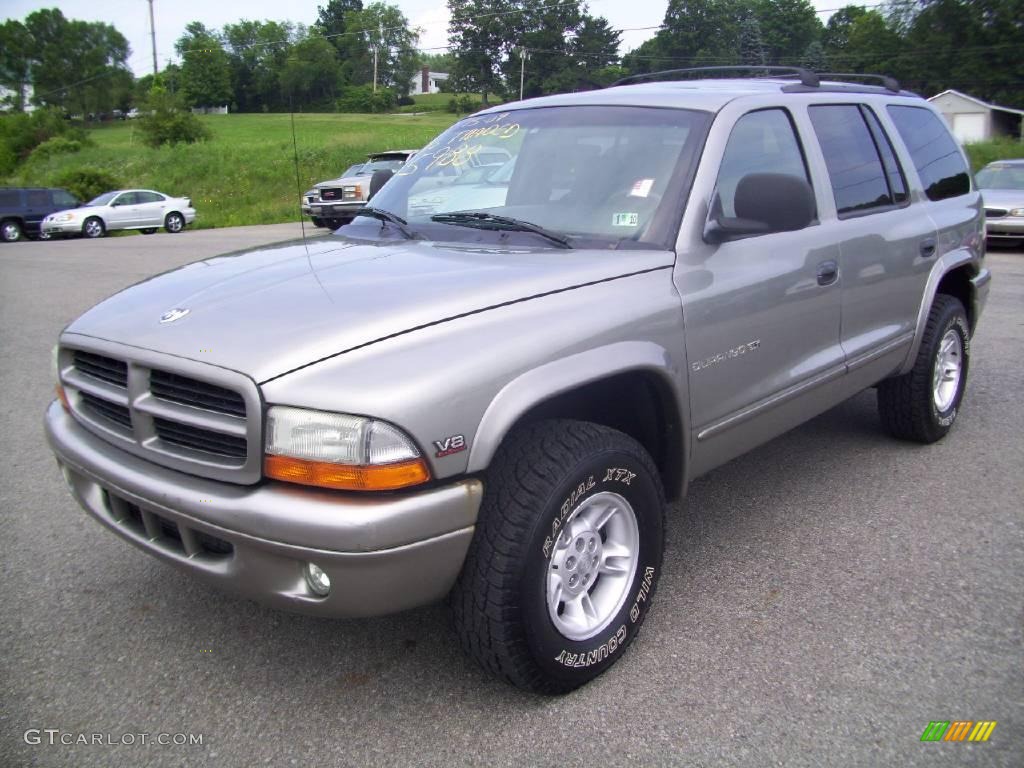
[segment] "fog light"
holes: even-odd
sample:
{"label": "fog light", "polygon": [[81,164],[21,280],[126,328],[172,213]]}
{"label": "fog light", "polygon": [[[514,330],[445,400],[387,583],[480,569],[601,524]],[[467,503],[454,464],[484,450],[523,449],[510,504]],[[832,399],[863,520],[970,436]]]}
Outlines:
{"label": "fog light", "polygon": [[331,586],[329,577],[323,570],[313,563],[307,563],[304,570],[305,579],[311,590],[318,596],[324,597],[329,594]]}

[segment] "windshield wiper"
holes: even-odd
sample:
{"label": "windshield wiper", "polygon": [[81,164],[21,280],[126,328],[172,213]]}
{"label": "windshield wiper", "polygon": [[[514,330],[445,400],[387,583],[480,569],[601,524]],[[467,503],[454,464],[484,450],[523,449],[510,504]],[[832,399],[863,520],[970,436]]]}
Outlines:
{"label": "windshield wiper", "polygon": [[384,222],[392,224],[408,239],[417,239],[417,235],[413,231],[408,228],[408,222],[401,217],[386,210],[368,206],[364,206],[357,211],[354,215],[372,217]]}
{"label": "windshield wiper", "polygon": [[528,232],[541,236],[562,248],[571,249],[572,247],[567,238],[530,222],[510,217],[502,216],[480,211],[455,211],[457,212],[442,213],[431,216],[431,220],[435,222],[469,226],[486,229],[519,231]]}

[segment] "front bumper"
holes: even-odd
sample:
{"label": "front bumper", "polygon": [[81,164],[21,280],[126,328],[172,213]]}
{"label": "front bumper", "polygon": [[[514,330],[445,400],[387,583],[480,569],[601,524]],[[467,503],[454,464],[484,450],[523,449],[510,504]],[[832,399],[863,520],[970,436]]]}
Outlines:
{"label": "front bumper", "polygon": [[366,201],[360,201],[356,202],[323,202],[311,203],[303,202],[302,207],[303,213],[308,216],[329,219],[351,219],[357,211],[366,205]]}
{"label": "front bumper", "polygon": [[985,225],[985,231],[986,237],[990,240],[1010,239],[1014,240],[1019,239],[1024,239],[1024,217],[1000,217],[996,218],[987,219]]}
{"label": "front bumper", "polygon": [[[474,479],[413,493],[370,497],[309,489],[272,482],[254,486],[239,486],[200,478],[155,465],[104,442],[83,428],[55,401],[46,412],[45,432],[72,493],[83,508],[105,526],[143,550],[224,589],[283,609],[323,616],[368,616],[390,613],[434,602],[447,594],[461,569],[471,539],[482,494],[482,484]],[[327,597],[317,597],[306,584],[302,571],[307,562],[313,562],[329,575],[333,587]]]}
{"label": "front bumper", "polygon": [[69,234],[80,233],[84,222],[75,220],[64,222],[52,222],[44,219],[41,225],[41,230],[48,234]]}

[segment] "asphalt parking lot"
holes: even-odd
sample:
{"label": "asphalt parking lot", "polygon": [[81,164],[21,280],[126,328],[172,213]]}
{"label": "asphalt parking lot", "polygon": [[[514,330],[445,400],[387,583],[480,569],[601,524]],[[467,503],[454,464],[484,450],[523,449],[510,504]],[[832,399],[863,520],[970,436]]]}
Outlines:
{"label": "asphalt parking lot", "polygon": [[[220,594],[139,552],[88,519],[69,496],[44,440],[41,421],[52,394],[49,352],[62,326],[103,297],[149,275],[210,255],[294,236],[297,225],[0,246],[0,434],[7,458],[0,466],[0,766],[511,765],[1020,766],[1024,742],[1024,412],[1024,252],[991,252],[992,293],[975,342],[966,404],[950,437],[929,448],[898,443],[881,434],[871,392],[862,394],[789,434],[697,481],[670,518],[668,547],[658,595],[643,631],[620,664],[589,686],[563,698],[541,698],[515,691],[481,673],[462,656],[439,606],[374,620],[330,621],[284,614]],[[922,731],[933,720],[996,720],[988,743],[921,743]],[[29,728],[114,738],[147,733],[149,743],[69,745],[25,742]],[[201,735],[202,745],[152,744],[159,733]]]}

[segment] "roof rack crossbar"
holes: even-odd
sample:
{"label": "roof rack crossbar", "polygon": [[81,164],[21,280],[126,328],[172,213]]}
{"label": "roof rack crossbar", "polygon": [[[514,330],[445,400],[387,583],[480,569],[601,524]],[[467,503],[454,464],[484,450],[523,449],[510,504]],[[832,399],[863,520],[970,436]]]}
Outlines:
{"label": "roof rack crossbar", "polygon": [[873,80],[882,84],[887,90],[897,93],[901,93],[901,87],[899,82],[895,79],[891,77],[877,74],[859,73],[830,73],[819,73],[819,77],[823,78],[840,79],[840,78],[866,80]]}
{"label": "roof rack crossbar", "polygon": [[610,87],[620,86],[654,78],[659,78],[669,75],[696,73],[723,72],[752,72],[768,74],[781,74],[798,77],[803,85],[809,87],[818,87],[821,79],[812,71],[799,67],[760,65],[735,65],[733,66],[714,66],[674,69],[634,75],[623,78],[613,83]]}

